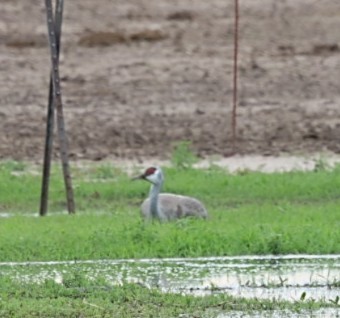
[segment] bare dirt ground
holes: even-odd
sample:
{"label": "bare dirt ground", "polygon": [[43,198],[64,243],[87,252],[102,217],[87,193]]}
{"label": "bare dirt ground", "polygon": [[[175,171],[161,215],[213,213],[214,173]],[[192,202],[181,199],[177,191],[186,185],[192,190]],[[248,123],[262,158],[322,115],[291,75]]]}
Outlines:
{"label": "bare dirt ground", "polygon": [[[215,154],[227,156],[231,153],[231,124],[233,31],[233,0],[115,0],[65,0],[61,64],[64,110],[72,159],[97,160],[115,158],[136,160],[147,157],[168,158],[176,141],[190,140],[196,153],[203,157]],[[238,131],[237,153],[262,155],[303,154],[328,151],[340,154],[340,1],[328,0],[243,0],[241,4]],[[0,158],[42,160],[43,152],[50,63],[46,32],[46,19],[42,0],[1,0],[0,20]],[[59,153],[56,144],[55,157]]]}

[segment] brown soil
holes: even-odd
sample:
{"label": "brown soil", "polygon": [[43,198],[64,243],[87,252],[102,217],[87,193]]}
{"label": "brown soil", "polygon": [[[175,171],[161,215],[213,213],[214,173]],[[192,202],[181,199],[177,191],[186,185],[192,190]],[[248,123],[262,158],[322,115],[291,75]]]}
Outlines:
{"label": "brown soil", "polygon": [[[157,0],[142,1],[138,0],[75,0],[65,2],[61,64],[64,110],[72,157],[96,160],[116,157],[134,159],[149,157],[168,158],[175,141],[191,140],[194,151],[202,157],[213,154],[227,155],[231,153],[231,124],[233,29],[233,1],[217,0],[173,1]],[[340,154],[340,1],[328,0],[319,1],[303,0],[245,0],[241,2],[238,130],[237,153],[242,154],[277,155],[283,153],[309,153],[327,150]],[[0,20],[0,158],[41,160],[43,153],[50,62],[46,34],[46,20],[43,2],[36,0],[1,0]],[[56,143],[55,156],[59,155]]]}

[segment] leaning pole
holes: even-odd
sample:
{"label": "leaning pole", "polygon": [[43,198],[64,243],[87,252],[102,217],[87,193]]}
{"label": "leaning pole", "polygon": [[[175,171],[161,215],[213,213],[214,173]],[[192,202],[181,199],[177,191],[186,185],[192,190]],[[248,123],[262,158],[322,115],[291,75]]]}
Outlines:
{"label": "leaning pole", "polygon": [[63,0],[57,0],[56,2],[55,19],[53,16],[52,0],[45,0],[46,12],[47,18],[48,34],[52,67],[51,67],[48,108],[46,130],[45,151],[44,155],[43,172],[40,208],[40,215],[43,216],[47,214],[48,206],[48,196],[50,169],[51,163],[53,143],[54,117],[55,109],[57,114],[57,128],[60,150],[60,154],[64,179],[68,212],[68,214],[75,214],[75,207],[68,155],[67,137],[65,127],[63,112],[62,96],[61,92],[59,72],[59,61],[60,43],[62,19],[63,7]]}

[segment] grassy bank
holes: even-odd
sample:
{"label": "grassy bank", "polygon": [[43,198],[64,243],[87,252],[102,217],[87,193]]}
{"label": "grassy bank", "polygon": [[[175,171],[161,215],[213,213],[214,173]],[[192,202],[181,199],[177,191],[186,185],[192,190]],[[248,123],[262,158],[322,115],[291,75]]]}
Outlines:
{"label": "grassy bank", "polygon": [[311,172],[274,173],[270,174],[243,171],[237,174],[232,174],[215,167],[206,170],[165,168],[166,178],[165,191],[196,196],[204,202],[210,214],[208,221],[184,219],[174,223],[162,224],[157,222],[145,223],[140,219],[139,204],[148,195],[149,185],[142,181],[132,182],[125,172],[108,165],[91,165],[73,170],[77,211],[77,215],[71,216],[59,213],[65,209],[63,182],[58,168],[54,167],[51,180],[50,201],[50,212],[48,217],[38,218],[28,216],[37,215],[41,182],[39,173],[32,172],[32,167],[22,163],[8,162],[0,164],[0,213],[10,213],[13,217],[0,219],[0,261],[55,260],[118,258],[169,257],[240,255],[241,254],[340,253],[340,169],[321,169]]}

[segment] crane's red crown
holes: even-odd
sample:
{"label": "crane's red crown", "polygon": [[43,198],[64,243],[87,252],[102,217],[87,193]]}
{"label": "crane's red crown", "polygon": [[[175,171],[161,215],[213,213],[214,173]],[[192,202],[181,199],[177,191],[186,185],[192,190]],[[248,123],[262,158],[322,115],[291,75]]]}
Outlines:
{"label": "crane's red crown", "polygon": [[154,174],[157,169],[154,167],[151,167],[147,168],[144,174],[144,176],[148,176]]}

